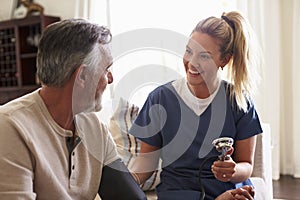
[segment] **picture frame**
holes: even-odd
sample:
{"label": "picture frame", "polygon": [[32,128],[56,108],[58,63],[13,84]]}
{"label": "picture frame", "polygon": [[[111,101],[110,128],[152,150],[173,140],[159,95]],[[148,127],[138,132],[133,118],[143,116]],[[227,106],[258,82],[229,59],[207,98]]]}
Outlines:
{"label": "picture frame", "polygon": [[[11,18],[12,19],[21,18],[25,17],[27,12],[27,8],[21,3],[21,0],[12,0]],[[33,3],[33,0],[27,0],[31,3]]]}

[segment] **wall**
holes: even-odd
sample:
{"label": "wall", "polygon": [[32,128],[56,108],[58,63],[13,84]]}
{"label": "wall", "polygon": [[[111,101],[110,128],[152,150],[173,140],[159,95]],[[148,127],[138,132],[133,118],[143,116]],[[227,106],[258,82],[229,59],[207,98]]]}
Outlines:
{"label": "wall", "polygon": [[272,141],[272,165],[273,179],[279,179],[280,169],[279,163],[280,161],[280,105],[280,92],[279,88],[281,87],[281,72],[280,74],[281,50],[280,43],[275,41],[280,41],[281,37],[281,32],[279,24],[281,19],[280,14],[280,4],[282,0],[265,0],[263,14],[264,12],[264,29],[265,31],[263,40],[264,42],[264,47],[265,61],[263,77],[264,77],[263,86],[263,90],[261,90],[261,96],[262,100],[261,109],[262,117],[271,125]]}
{"label": "wall", "polygon": [[10,13],[12,9],[12,2],[14,1],[10,0],[0,0],[0,20],[5,20],[10,18]]}
{"label": "wall", "polygon": [[43,7],[44,5],[45,13],[45,14],[59,16],[63,19],[67,18],[71,18],[75,16],[75,6],[76,0],[50,0],[52,1],[46,0],[35,0],[35,2],[41,4]]}
{"label": "wall", "polygon": [[282,18],[282,30],[281,43],[282,51],[281,72],[283,80],[281,86],[281,106],[282,110],[281,115],[281,130],[280,141],[282,147],[280,153],[281,158],[280,165],[281,170],[279,171],[283,174],[292,174],[295,178],[300,178],[299,145],[300,135],[299,137],[300,128],[299,124],[300,120],[299,114],[300,108],[299,104],[300,94],[299,85],[300,83],[299,76],[300,71],[299,66],[300,39],[299,35],[300,31],[300,22],[299,17],[300,5],[299,0],[291,0],[287,2],[282,2],[281,8]]}
{"label": "wall", "polygon": [[[76,6],[75,6],[78,0],[50,0],[35,0],[33,1],[40,4],[44,7],[45,11],[45,14],[48,15],[58,16],[62,18],[62,19],[74,17],[76,12],[75,13]],[[10,16],[13,5],[13,0],[0,0],[0,20],[5,20],[10,19]]]}

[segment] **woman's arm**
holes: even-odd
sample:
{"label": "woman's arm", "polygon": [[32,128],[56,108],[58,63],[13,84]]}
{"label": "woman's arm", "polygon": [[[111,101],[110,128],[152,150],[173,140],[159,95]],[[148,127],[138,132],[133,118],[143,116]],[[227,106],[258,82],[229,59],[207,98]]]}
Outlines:
{"label": "woman's arm", "polygon": [[224,182],[230,181],[234,183],[242,182],[248,179],[251,175],[253,168],[253,163],[255,150],[256,140],[256,136],[252,136],[252,137],[243,140],[235,141],[235,147],[233,155],[233,160],[231,157],[229,160],[221,161],[215,161],[213,165],[212,166],[212,171],[217,179]]}
{"label": "woman's arm", "polygon": [[159,159],[159,155],[160,151],[159,152],[159,147],[152,146],[144,142],[141,142],[141,147],[139,155],[136,159],[130,170],[134,178],[138,184],[141,184],[145,182],[152,174],[157,168]]}

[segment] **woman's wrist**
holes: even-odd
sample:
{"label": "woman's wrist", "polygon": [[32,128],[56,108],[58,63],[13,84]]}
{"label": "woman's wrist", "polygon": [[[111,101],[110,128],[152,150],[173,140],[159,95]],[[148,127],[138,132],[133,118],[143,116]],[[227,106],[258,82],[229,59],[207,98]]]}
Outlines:
{"label": "woman's wrist", "polygon": [[138,185],[141,185],[141,182],[139,177],[135,172],[131,172],[131,174],[136,182],[137,182]]}

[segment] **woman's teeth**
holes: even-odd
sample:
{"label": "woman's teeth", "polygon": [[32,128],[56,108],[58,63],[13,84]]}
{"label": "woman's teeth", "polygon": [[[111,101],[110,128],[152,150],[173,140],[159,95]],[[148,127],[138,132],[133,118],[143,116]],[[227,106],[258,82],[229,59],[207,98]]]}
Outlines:
{"label": "woman's teeth", "polygon": [[[200,73],[200,72],[189,69],[189,73],[193,74],[194,75],[199,75]],[[202,72],[201,71],[201,73],[202,73]]]}

